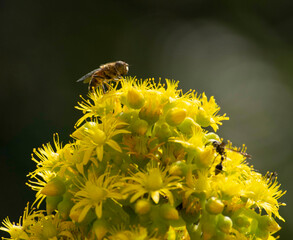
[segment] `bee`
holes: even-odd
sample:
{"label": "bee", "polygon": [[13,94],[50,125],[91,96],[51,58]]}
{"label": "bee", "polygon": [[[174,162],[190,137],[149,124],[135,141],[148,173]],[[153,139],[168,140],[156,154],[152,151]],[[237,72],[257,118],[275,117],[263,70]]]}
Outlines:
{"label": "bee", "polygon": [[251,155],[244,152],[242,152],[226,147],[227,144],[224,142],[222,142],[214,140],[211,143],[215,150],[221,157],[220,163],[216,165],[215,170],[215,175],[219,174],[223,170],[223,166],[222,164],[224,160],[226,157],[226,150],[227,150],[231,151],[236,152],[250,159],[252,157]]}
{"label": "bee", "polygon": [[117,62],[112,62],[101,65],[100,67],[88,73],[76,81],[79,82],[89,83],[88,87],[89,91],[92,91],[98,87],[102,87],[104,93],[106,92],[105,87],[106,84],[109,89],[109,85],[110,86],[108,82],[113,81],[118,81],[123,76],[127,74],[129,69],[128,67],[129,65],[123,61],[115,61]]}

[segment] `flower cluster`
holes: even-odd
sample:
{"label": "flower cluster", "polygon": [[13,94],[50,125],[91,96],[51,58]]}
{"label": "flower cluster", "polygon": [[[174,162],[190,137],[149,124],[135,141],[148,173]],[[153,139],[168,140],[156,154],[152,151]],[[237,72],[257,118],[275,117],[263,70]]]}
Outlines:
{"label": "flower cluster", "polygon": [[129,77],[112,86],[106,93],[98,89],[89,93],[89,99],[84,99],[77,107],[84,115],[77,121],[75,131],[71,134],[73,141],[62,146],[56,134],[52,145],[48,144],[34,151],[32,158],[36,163],[36,170],[29,174],[30,179],[27,184],[36,192],[36,199],[33,204],[39,208],[42,201],[46,202],[46,211],[30,209],[28,205],[18,224],[12,223],[6,217],[0,230],[8,232],[11,237],[6,239],[28,239],[43,240],[50,239],[77,240],[86,239],[90,240],[159,239],[223,240],[276,239],[272,235],[281,229],[274,219],[283,220],[279,213],[279,205],[285,205],[277,201],[284,194],[273,173],[263,176],[246,163],[245,148],[225,147],[220,138],[216,133],[223,120],[229,120],[225,115],[218,115],[220,108],[212,96],[209,100],[204,93],[199,95],[192,91],[185,93],[177,89],[178,82],[166,80],[166,84],[156,83],[152,78],[144,81]]}

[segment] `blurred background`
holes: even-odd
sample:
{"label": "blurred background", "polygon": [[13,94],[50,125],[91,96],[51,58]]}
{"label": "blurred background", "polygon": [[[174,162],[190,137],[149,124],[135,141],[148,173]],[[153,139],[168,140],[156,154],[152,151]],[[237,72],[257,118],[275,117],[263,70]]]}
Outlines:
{"label": "blurred background", "polygon": [[225,122],[218,132],[220,136],[238,146],[245,144],[253,157],[249,162],[264,175],[268,171],[276,171],[283,190],[289,191],[280,201],[287,203],[287,207],[281,207],[280,211],[286,222],[278,222],[282,226],[281,239],[292,239],[293,190],[292,179],[293,163],[292,128],[293,105],[293,2],[289,0],[269,1],[262,0],[230,1],[207,1],[201,0],[177,1],[173,0],[123,1],[83,1],[79,3],[63,1],[16,1],[0,0],[0,96],[1,100],[0,175],[1,188],[0,201],[0,221],[7,216],[16,223],[22,213],[27,201],[33,202],[35,192],[25,185],[27,173],[35,169],[35,164],[31,160],[32,149],[52,141],[53,133],[59,133],[62,143],[68,142],[75,123],[82,114],[74,107],[80,99],[79,95],[87,96],[87,86],[75,81],[104,62],[123,60],[130,64],[129,75],[144,79],[150,77],[179,80],[184,92],[193,89],[200,93],[205,92],[208,97],[215,96],[217,102],[221,107],[220,115],[226,113],[231,119]]}

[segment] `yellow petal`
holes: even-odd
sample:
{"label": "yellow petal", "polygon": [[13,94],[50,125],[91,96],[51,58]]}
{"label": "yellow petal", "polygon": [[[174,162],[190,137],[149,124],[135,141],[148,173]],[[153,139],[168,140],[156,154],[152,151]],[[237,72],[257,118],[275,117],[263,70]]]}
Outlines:
{"label": "yellow petal", "polygon": [[91,149],[86,150],[83,157],[83,165],[86,165],[88,162],[90,158],[94,148],[89,148]]}
{"label": "yellow petal", "polygon": [[99,145],[101,146],[97,146],[96,149],[97,156],[99,161],[102,161],[103,157],[103,145]]}
{"label": "yellow petal", "polygon": [[123,152],[122,151],[118,143],[111,139],[109,139],[106,143],[111,147],[117,151],[119,152]]}
{"label": "yellow petal", "polygon": [[95,210],[95,212],[98,218],[100,219],[102,216],[102,203],[98,203],[100,204],[96,205]]}
{"label": "yellow petal", "polygon": [[88,204],[88,206],[87,204],[81,212],[78,219],[78,222],[82,222],[84,219],[89,210],[90,210],[91,206],[91,205]]}
{"label": "yellow petal", "polygon": [[156,191],[151,193],[151,197],[156,204],[159,202],[160,196],[159,191]]}

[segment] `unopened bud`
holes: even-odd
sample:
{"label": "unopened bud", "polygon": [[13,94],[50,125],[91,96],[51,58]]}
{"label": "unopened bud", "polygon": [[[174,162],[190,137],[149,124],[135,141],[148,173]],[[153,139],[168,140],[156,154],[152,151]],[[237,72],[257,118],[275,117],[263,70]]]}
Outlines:
{"label": "unopened bud", "polygon": [[144,120],[138,119],[132,124],[132,128],[134,132],[140,135],[143,135],[147,132],[148,128],[148,123]]}
{"label": "unopened bud", "polygon": [[188,117],[186,117],[183,121],[178,127],[180,131],[184,134],[185,134],[189,135],[193,133],[193,129],[196,128],[200,128],[201,131],[201,128],[199,124],[195,122],[192,118]]}
{"label": "unopened bud", "polygon": [[211,165],[214,158],[214,152],[212,148],[208,147],[205,147],[207,148],[199,149],[199,157],[197,163],[198,164],[200,165],[198,166],[205,167],[209,167]]}
{"label": "unopened bud", "polygon": [[151,208],[151,205],[149,201],[147,200],[138,200],[135,205],[135,212],[140,215],[143,215],[149,212]]}
{"label": "unopened bud", "polygon": [[48,219],[43,222],[42,235],[43,239],[50,239],[55,237],[56,239],[57,234],[57,230],[56,228],[50,219]]}
{"label": "unopened bud", "polygon": [[227,216],[220,215],[219,218],[218,222],[218,226],[219,230],[227,234],[229,234],[232,228],[233,223],[231,219]]}
{"label": "unopened bud", "polygon": [[73,207],[74,203],[69,199],[63,199],[58,205],[57,207],[58,211],[58,212],[60,216],[63,220],[67,220],[69,216],[71,208]]}
{"label": "unopened bud", "polygon": [[160,126],[156,126],[156,137],[158,137],[160,139],[168,139],[172,134],[170,130],[170,128],[168,124],[166,123],[164,123]]}
{"label": "unopened bud", "polygon": [[56,177],[49,182],[47,184],[41,191],[41,194],[43,194],[47,196],[56,196],[63,195],[65,193],[66,189],[66,187],[64,183],[60,178]]}
{"label": "unopened bud", "polygon": [[103,220],[97,219],[99,220],[96,220],[93,224],[93,230],[98,240],[102,240],[104,236],[105,236],[108,231],[108,228],[106,222]]}
{"label": "unopened bud", "polygon": [[185,118],[186,118],[187,112],[185,109],[177,108],[176,107],[169,110],[166,115],[166,122],[171,126],[176,126],[182,123]]}
{"label": "unopened bud", "polygon": [[62,196],[47,196],[46,199],[46,210],[48,215],[52,213],[53,211],[57,209],[57,206],[60,201],[62,201]]}
{"label": "unopened bud", "polygon": [[179,161],[178,161],[171,165],[171,166],[169,170],[169,174],[175,176],[185,176],[187,172],[188,168],[185,162]]}
{"label": "unopened bud", "polygon": [[203,138],[203,140],[206,144],[210,142],[217,141],[221,141],[219,136],[215,133],[213,132],[208,132],[210,133],[206,133]]}
{"label": "unopened bud", "polygon": [[238,227],[242,227],[247,228],[250,226],[250,222],[248,218],[245,216],[239,216],[233,221]]}
{"label": "unopened bud", "polygon": [[259,220],[259,228],[270,232],[275,232],[280,230],[280,227],[273,218],[266,215],[262,216],[261,216]]}
{"label": "unopened bud", "polygon": [[214,197],[211,197],[207,202],[205,208],[206,206],[206,210],[211,214],[216,214],[214,215],[218,214],[222,213],[222,212],[224,208],[224,203],[220,200]]}
{"label": "unopened bud", "polygon": [[165,204],[160,207],[160,213],[163,218],[167,220],[175,220],[179,219],[179,215],[177,210],[175,208],[168,204]]}
{"label": "unopened bud", "polygon": [[149,124],[153,124],[158,121],[162,113],[162,109],[160,107],[159,108],[157,103],[147,103],[149,104],[145,104],[141,109],[139,113],[139,117],[144,120],[148,122]]}
{"label": "unopened bud", "polygon": [[207,127],[209,126],[211,122],[210,118],[203,108],[200,108],[197,113],[196,117],[196,121],[199,125],[203,127]]}
{"label": "unopened bud", "polygon": [[143,94],[136,89],[134,88],[132,88],[128,90],[127,97],[127,101],[129,106],[134,109],[139,109],[144,105],[145,101]]}

